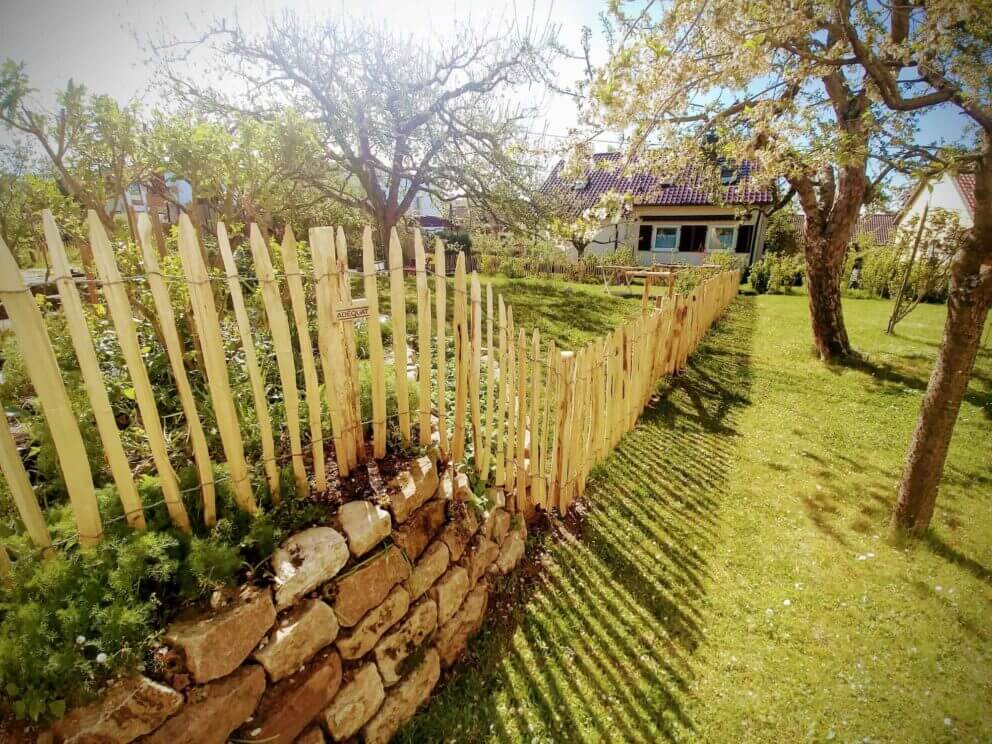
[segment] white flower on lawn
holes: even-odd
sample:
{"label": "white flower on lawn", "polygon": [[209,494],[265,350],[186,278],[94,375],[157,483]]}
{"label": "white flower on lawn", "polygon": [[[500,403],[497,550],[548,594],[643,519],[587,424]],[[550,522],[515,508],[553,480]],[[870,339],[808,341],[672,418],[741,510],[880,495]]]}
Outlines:
{"label": "white flower on lawn", "polygon": [[106,653],[101,652],[96,656],[96,661],[101,664],[105,664],[109,658]]}
{"label": "white flower on lawn", "polygon": [[783,605],[785,606],[789,606],[791,605],[791,601],[790,599],[786,599],[783,601]]}
{"label": "white flower on lawn", "polygon": [[85,637],[82,635],[80,635],[75,638],[77,644],[81,645],[85,643],[86,641]]}

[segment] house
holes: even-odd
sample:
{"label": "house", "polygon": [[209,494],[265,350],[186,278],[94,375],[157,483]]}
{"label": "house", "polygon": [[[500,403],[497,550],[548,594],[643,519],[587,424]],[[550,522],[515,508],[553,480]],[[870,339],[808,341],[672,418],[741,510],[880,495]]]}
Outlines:
{"label": "house", "polygon": [[[855,226],[851,243],[869,240],[877,246],[887,246],[895,235],[897,214],[890,212],[880,212],[860,216]],[[805,214],[797,212],[790,215],[793,227],[800,243],[803,239],[805,226]]]}
{"label": "house", "polygon": [[919,218],[928,202],[930,211],[940,208],[957,214],[960,227],[968,229],[973,228],[976,207],[975,190],[975,173],[945,173],[933,181],[921,180],[911,189],[902,208],[896,217],[896,226],[900,227],[909,223],[914,216]]}
{"label": "house", "polygon": [[768,208],[773,204],[772,190],[752,184],[748,162],[736,168],[726,167],[720,172],[725,191],[720,200],[712,198],[703,187],[702,178],[690,171],[673,178],[665,178],[647,173],[621,173],[621,154],[614,152],[594,154],[591,165],[580,179],[568,180],[563,175],[564,161],[558,163],[543,185],[542,192],[559,204],[567,216],[577,217],[598,203],[601,196],[611,191],[631,195],[630,208],[617,223],[604,225],[585,248],[587,252],[601,254],[624,247],[633,250],[637,264],[699,264],[707,262],[707,255],[714,252],[730,252],[745,258],[748,266],[762,256]]}

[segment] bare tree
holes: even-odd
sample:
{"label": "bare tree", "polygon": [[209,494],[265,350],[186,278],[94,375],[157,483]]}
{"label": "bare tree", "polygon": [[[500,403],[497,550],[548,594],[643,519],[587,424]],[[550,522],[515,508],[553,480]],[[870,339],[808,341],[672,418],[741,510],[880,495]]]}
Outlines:
{"label": "bare tree", "polygon": [[[540,82],[553,56],[553,30],[508,27],[483,35],[464,29],[451,39],[429,45],[371,22],[343,20],[307,21],[290,12],[268,19],[266,30],[257,36],[221,22],[193,44],[168,43],[156,47],[163,73],[187,101],[217,112],[237,110],[263,118],[289,106],[318,124],[325,160],[304,162],[294,176],[320,189],[330,199],[368,212],[383,239],[409,208],[418,192],[429,192],[445,198],[468,194],[476,203],[485,202],[490,190],[475,174],[485,174],[486,180],[520,181],[512,149],[522,141],[521,125],[537,114],[536,105],[513,103],[508,96],[514,87]],[[231,95],[200,82],[207,76],[187,72],[189,59],[205,52],[222,74],[242,85],[241,95]],[[328,164],[341,176],[329,181]]]}

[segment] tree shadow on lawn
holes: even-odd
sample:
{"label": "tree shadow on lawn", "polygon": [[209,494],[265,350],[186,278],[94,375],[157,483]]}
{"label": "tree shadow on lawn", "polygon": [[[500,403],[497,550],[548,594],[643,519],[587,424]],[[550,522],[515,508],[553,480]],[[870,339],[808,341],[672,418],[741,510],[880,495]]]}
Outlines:
{"label": "tree shadow on lawn", "polygon": [[656,741],[673,740],[695,731],[686,706],[692,677],[688,661],[703,640],[701,617],[708,581],[707,555],[716,542],[725,488],[733,464],[737,418],[748,402],[752,376],[750,358],[756,312],[753,299],[739,300],[697,353],[685,373],[664,383],[636,427],[595,473],[580,507],[545,533],[530,536],[527,563],[499,586],[485,628],[450,674],[430,705],[401,731],[399,741]]}

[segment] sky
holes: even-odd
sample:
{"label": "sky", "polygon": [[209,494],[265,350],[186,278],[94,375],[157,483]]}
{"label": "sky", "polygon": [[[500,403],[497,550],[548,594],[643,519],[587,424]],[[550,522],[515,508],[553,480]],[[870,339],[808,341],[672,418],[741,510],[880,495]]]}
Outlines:
{"label": "sky", "polygon": [[[167,35],[189,38],[216,17],[235,17],[249,28],[260,27],[266,15],[291,7],[306,15],[359,15],[387,21],[396,28],[429,38],[441,38],[456,22],[482,28],[498,21],[531,17],[538,26],[548,22],[558,27],[560,41],[573,51],[579,50],[582,26],[593,28],[593,62],[605,62],[606,48],[598,15],[606,8],[605,0],[413,0],[186,0],[84,0],[0,0],[0,59],[9,57],[27,63],[27,71],[40,100],[50,106],[54,91],[63,87],[70,76],[93,92],[109,94],[124,102],[136,97],[153,104],[159,96],[142,42]],[[574,102],[564,95],[544,94],[539,118],[533,127],[552,136],[563,136],[577,123]],[[951,107],[926,115],[920,133],[927,142],[941,137],[951,141],[959,137],[964,121]],[[578,61],[561,60],[557,72],[566,86],[581,77],[582,69]],[[613,135],[606,134],[597,141],[595,149],[602,150],[614,142]],[[0,131],[0,141],[7,141],[8,135]]]}
{"label": "sky", "polygon": [[[260,27],[266,15],[291,7],[306,15],[329,14],[358,15],[383,20],[411,34],[440,38],[457,23],[483,27],[497,21],[531,17],[539,27],[547,23],[558,26],[562,42],[571,49],[579,50],[582,26],[588,25],[599,31],[598,15],[605,7],[605,0],[521,0],[502,3],[483,0],[377,0],[314,2],[307,0],[167,0],[161,3],[144,0],[0,0],[0,59],[9,57],[27,63],[27,72],[40,100],[49,105],[54,91],[63,87],[70,76],[93,92],[109,94],[123,102],[138,97],[149,103],[157,97],[142,42],[168,34],[188,38],[216,17],[236,17],[249,28]],[[566,96],[546,94],[542,103],[542,119],[534,123],[542,131],[564,135],[577,119],[573,101]],[[571,82],[581,76],[580,63],[563,59],[558,70],[563,81]],[[593,51],[605,56],[605,44],[597,37]]]}

